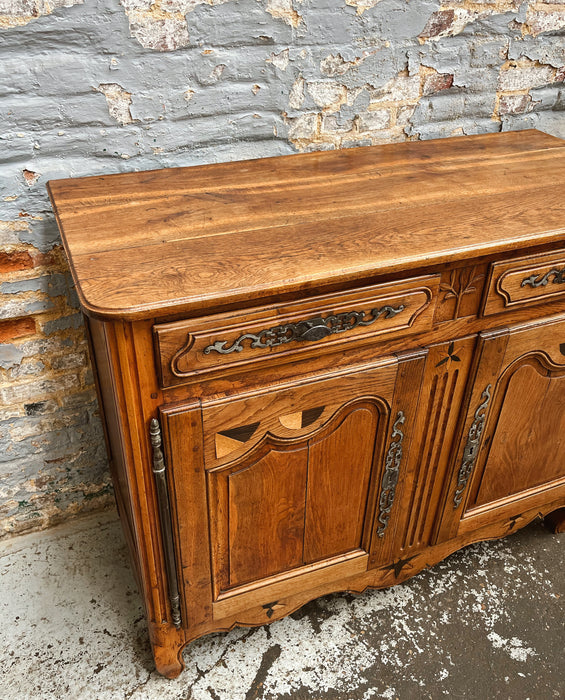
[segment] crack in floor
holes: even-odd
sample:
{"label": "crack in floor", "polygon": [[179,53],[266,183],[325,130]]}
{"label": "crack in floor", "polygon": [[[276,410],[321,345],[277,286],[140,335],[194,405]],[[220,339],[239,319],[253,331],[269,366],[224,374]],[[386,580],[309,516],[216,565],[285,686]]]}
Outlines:
{"label": "crack in floor", "polygon": [[489,698],[565,698],[565,676],[563,664],[565,597],[563,540],[535,523],[502,540],[470,546],[402,584],[379,591],[368,591],[362,595],[332,594],[318,599],[271,625],[214,634],[192,642],[185,651],[186,670],[175,681],[167,680],[154,671],[148,638],[118,522],[102,528],[63,529],[65,536],[42,534],[33,546],[0,549],[0,623],[4,637],[0,652],[0,698],[12,700],[93,700],[284,700],[354,700],[438,698],[447,695],[474,700]]}

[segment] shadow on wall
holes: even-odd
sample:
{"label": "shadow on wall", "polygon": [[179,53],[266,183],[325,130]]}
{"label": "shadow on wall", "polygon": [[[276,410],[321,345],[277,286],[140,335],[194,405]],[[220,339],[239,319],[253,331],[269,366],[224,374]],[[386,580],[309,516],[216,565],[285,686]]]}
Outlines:
{"label": "shadow on wall", "polygon": [[[82,320],[66,260],[60,245],[42,253],[30,244],[20,244],[15,252],[0,254],[2,307],[0,311],[0,387],[1,414],[0,427],[0,520],[2,524],[0,536],[46,526],[77,512],[106,506],[113,502],[103,438]],[[29,232],[25,221],[18,231]]]}

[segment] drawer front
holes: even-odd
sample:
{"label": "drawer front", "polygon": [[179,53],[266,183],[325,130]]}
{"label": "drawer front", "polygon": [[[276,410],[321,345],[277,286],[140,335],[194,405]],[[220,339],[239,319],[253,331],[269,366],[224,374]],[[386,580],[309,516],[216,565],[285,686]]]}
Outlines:
{"label": "drawer front", "polygon": [[528,256],[492,264],[488,286],[488,292],[483,312],[485,316],[526,305],[552,301],[560,298],[565,300],[565,249],[556,252],[534,256]]}
{"label": "drawer front", "polygon": [[331,351],[345,344],[362,342],[386,334],[403,334],[423,331],[431,328],[440,275],[429,275],[399,282],[373,286],[350,292],[341,292],[285,304],[218,315],[154,326],[154,335],[162,386],[166,388],[189,381],[191,377],[219,371],[223,373],[237,370],[243,366],[285,359],[292,359]]}

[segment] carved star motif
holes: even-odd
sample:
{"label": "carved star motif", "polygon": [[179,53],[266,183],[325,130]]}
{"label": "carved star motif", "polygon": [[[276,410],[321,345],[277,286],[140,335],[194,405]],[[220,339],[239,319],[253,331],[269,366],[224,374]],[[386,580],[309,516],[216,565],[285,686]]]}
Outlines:
{"label": "carved star motif", "polygon": [[448,347],[448,353],[446,357],[439,361],[436,365],[436,368],[446,363],[457,362],[461,362],[461,358],[456,354],[457,350],[456,349],[453,340]]}
{"label": "carved star motif", "polygon": [[397,578],[405,567],[409,564],[409,562],[416,558],[417,554],[407,558],[402,558],[391,564],[381,568],[381,570],[386,571],[391,570],[389,571],[394,571],[395,578]]}
{"label": "carved star motif", "polygon": [[266,610],[266,614],[268,618],[271,618],[276,610],[280,608],[285,606],[277,601],[274,601],[269,603],[262,605],[262,609]]}
{"label": "carved star motif", "polygon": [[508,526],[508,532],[512,530],[516,526],[517,522],[521,519],[522,515],[520,514],[521,515],[512,516],[510,519]]}

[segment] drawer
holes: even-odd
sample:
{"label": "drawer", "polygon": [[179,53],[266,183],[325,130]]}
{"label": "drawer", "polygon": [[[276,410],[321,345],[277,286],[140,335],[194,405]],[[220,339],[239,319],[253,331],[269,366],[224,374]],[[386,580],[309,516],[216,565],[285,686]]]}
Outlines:
{"label": "drawer", "polygon": [[386,334],[404,334],[425,331],[431,327],[438,293],[440,275],[428,275],[402,281],[366,287],[361,290],[335,293],[294,302],[251,309],[154,326],[154,338],[161,383],[164,388],[187,382],[192,377],[219,371],[223,374],[238,370],[243,366],[260,363],[291,360],[332,351],[347,344],[364,342]]}
{"label": "drawer", "polygon": [[487,285],[488,290],[483,312],[484,317],[509,309],[518,308],[527,305],[560,299],[565,299],[565,250],[561,250],[551,253],[517,258],[492,264]]}

